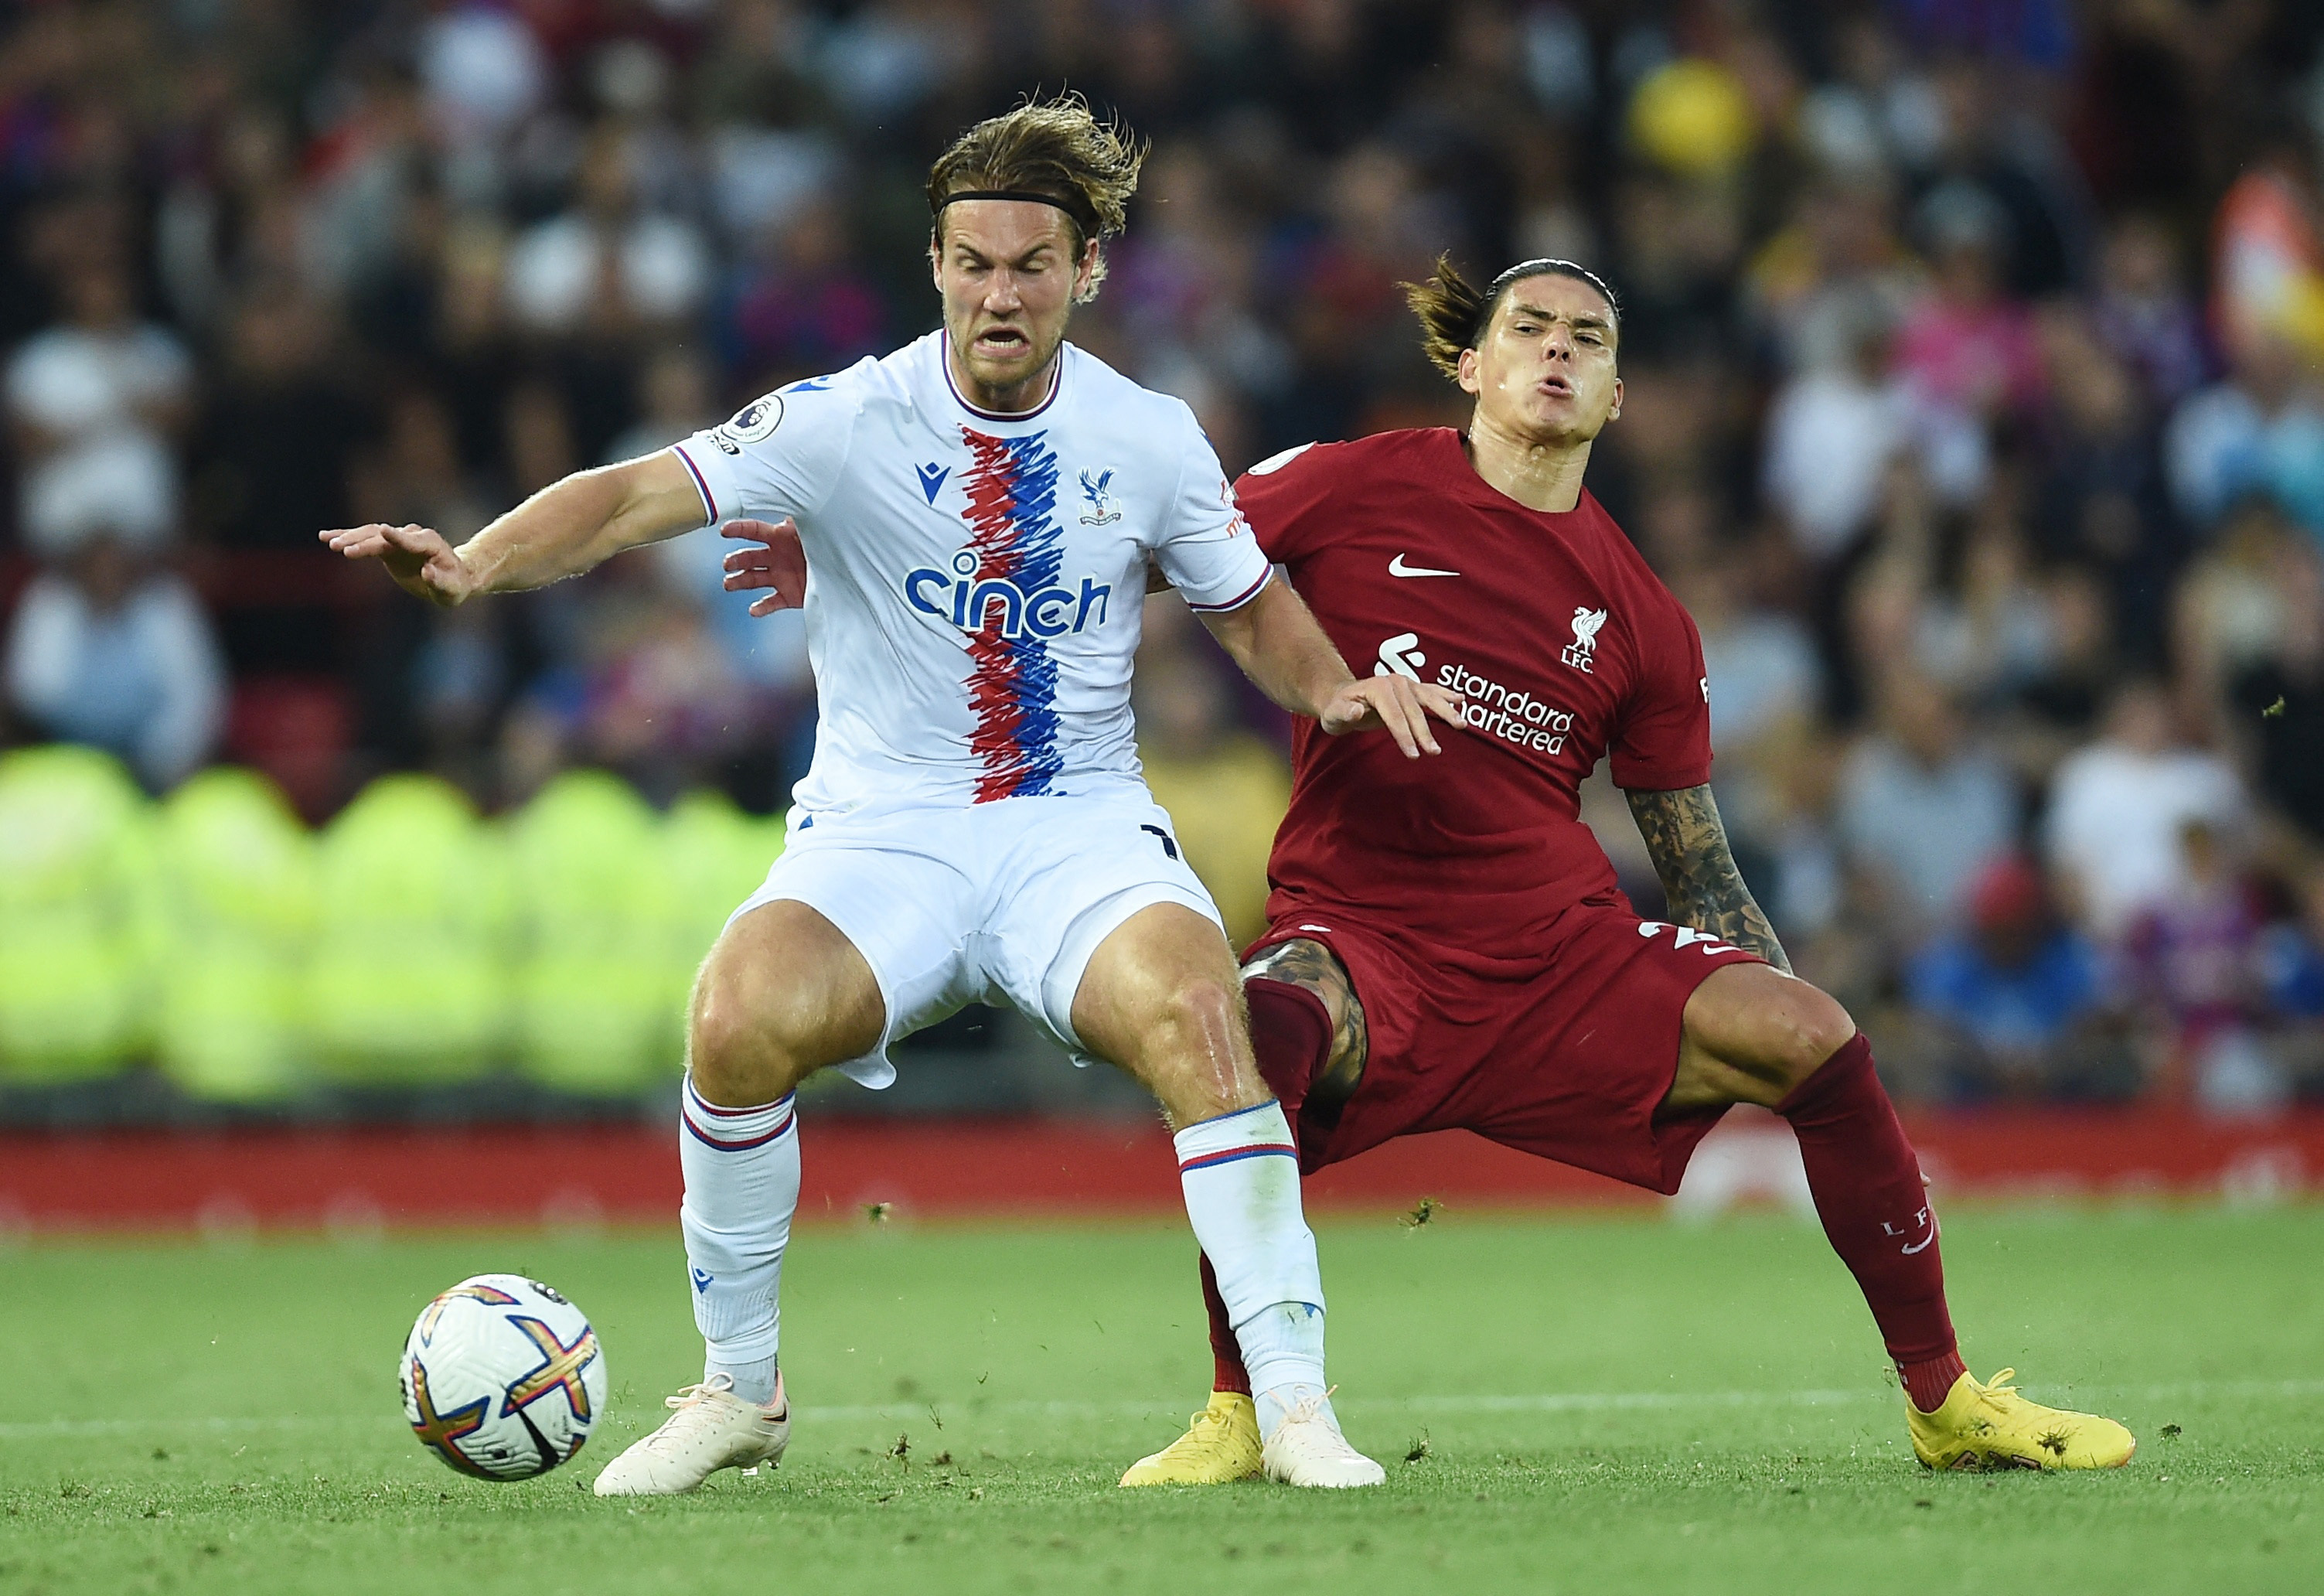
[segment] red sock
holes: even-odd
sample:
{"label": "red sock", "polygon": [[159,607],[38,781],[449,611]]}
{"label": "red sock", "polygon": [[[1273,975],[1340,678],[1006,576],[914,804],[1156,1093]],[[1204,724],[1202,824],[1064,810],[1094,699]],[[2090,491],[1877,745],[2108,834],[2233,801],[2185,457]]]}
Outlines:
{"label": "red sock", "polygon": [[1217,1284],[1213,1267],[1206,1255],[1200,1258],[1200,1277],[1209,1320],[1210,1339],[1214,1359],[1214,1392],[1231,1392],[1250,1395],[1250,1379],[1241,1357],[1240,1346]]}
{"label": "red sock", "polygon": [[1328,1065],[1333,1029],[1329,1010],[1322,998],[1305,988],[1263,976],[1246,979],[1243,988],[1255,1056],[1260,1075],[1276,1095],[1296,1135],[1299,1113],[1310,1084]]}
{"label": "red sock", "polygon": [[1775,1108],[1795,1130],[1817,1212],[1831,1244],[1858,1282],[1913,1404],[1923,1412],[1934,1411],[1963,1369],[1945,1299],[1936,1216],[1927,1196],[1919,1164],[1876,1072],[1868,1038],[1858,1035],[1839,1050]]}
{"label": "red sock", "polygon": [[[1302,987],[1264,977],[1253,977],[1243,983],[1254,1049],[1260,1074],[1275,1094],[1296,1138],[1299,1113],[1309,1084],[1327,1064],[1333,1030],[1329,1010],[1320,997]],[[1200,1270],[1215,1366],[1213,1391],[1250,1394],[1249,1376],[1209,1259],[1201,1258]]]}

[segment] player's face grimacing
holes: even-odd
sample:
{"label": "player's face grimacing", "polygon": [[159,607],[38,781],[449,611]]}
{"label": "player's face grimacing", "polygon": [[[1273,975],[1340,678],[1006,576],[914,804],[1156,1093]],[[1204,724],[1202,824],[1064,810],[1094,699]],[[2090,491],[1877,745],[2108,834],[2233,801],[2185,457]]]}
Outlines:
{"label": "player's face grimacing", "polygon": [[1000,411],[1025,410],[1039,402],[1076,295],[1086,288],[1098,254],[1094,240],[1075,259],[1072,225],[1057,208],[1035,201],[978,199],[947,205],[932,260],[954,368],[965,396],[981,407]]}
{"label": "player's face grimacing", "polygon": [[1479,421],[1534,446],[1560,447],[1589,443],[1619,411],[1623,387],[1616,368],[1617,324],[1605,297],[1587,282],[1563,274],[1544,273],[1521,279],[1504,291],[1481,339],[1461,355],[1459,386],[1478,398]]}

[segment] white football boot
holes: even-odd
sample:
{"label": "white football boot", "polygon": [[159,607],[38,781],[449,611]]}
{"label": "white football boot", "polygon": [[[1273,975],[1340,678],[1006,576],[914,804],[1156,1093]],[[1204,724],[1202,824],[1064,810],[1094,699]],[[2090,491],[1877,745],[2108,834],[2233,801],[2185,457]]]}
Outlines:
{"label": "white football boot", "polygon": [[1272,1392],[1266,1394],[1271,1405],[1285,1406],[1284,1416],[1264,1438],[1262,1451],[1263,1470],[1268,1478],[1296,1486],[1333,1489],[1368,1487],[1383,1484],[1386,1477],[1382,1465],[1356,1451],[1342,1435],[1329,1402],[1330,1390],[1318,1393],[1311,1388],[1286,1406]]}
{"label": "white football boot", "polygon": [[733,1466],[750,1470],[779,1463],[788,1444],[789,1426],[787,1398],[779,1371],[774,1401],[763,1407],[733,1394],[732,1377],[721,1370],[665,1401],[674,1412],[658,1429],[633,1444],[606,1466],[594,1483],[598,1497],[674,1495],[693,1491],[716,1471]]}

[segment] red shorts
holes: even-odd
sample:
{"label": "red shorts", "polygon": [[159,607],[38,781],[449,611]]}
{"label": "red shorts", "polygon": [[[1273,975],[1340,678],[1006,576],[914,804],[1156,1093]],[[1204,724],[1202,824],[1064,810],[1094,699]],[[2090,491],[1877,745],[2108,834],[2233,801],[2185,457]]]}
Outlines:
{"label": "red shorts", "polygon": [[1712,970],[1757,956],[1692,930],[1643,919],[1618,895],[1575,905],[1520,955],[1432,941],[1382,919],[1341,909],[1300,911],[1277,920],[1250,953],[1302,937],[1327,946],[1346,967],[1367,1020],[1368,1054],[1360,1086],[1336,1113],[1303,1110],[1306,1082],[1273,1082],[1297,1126],[1303,1174],[1342,1161],[1400,1135],[1454,1129],[1667,1195],[1676,1190],[1692,1151],[1724,1108],[1658,1114],[1674,1078],[1686,1000]]}

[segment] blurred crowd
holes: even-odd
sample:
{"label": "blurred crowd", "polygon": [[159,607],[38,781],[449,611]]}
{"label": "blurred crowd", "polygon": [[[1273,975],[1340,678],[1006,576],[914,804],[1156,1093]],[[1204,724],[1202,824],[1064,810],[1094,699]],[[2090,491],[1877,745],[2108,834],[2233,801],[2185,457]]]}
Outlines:
{"label": "blurred crowd", "polygon": [[[573,468],[656,449],[774,385],[883,351],[935,324],[921,180],[956,132],[1035,88],[1075,87],[1155,142],[1110,281],[1070,336],[1195,410],[1231,471],[1305,440],[1464,419],[1459,398],[1423,361],[1397,288],[1444,250],[1476,274],[1538,254],[1588,263],[1620,292],[1626,401],[1588,481],[1701,623],[1709,662],[1719,789],[1739,858],[1800,966],[1867,1022],[1897,1091],[1925,1101],[2158,1098],[2244,1114],[2324,1092],[2324,13],[2285,0],[14,0],[0,43],[0,329],[13,480],[0,503],[7,736],[108,748],[155,793],[219,761],[262,770],[315,822],[386,772],[427,770],[500,812],[577,766],[613,770],[655,804],[707,784],[760,813],[779,807],[813,747],[814,698],[796,615],[753,622],[718,586],[719,540],[699,532],[546,592],[437,613],[315,549],[318,527],[416,520],[456,539]],[[1138,698],[1152,778],[1239,929],[1253,928],[1266,843],[1286,791],[1280,726],[1169,599],[1154,602]],[[1618,797],[1594,788],[1588,809],[1643,909],[1659,898]]]}

